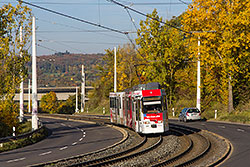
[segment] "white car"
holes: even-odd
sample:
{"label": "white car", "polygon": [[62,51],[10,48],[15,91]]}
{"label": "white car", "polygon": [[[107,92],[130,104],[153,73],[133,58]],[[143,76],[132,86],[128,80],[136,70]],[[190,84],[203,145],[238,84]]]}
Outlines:
{"label": "white car", "polygon": [[178,119],[180,120],[178,121],[182,121],[186,122],[190,120],[200,120],[201,118],[201,112],[196,108],[184,108],[181,112]]}

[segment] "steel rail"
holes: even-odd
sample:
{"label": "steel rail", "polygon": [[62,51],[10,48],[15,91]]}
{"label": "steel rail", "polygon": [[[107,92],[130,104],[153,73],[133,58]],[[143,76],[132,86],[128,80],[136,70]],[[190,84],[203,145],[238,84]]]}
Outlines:
{"label": "steel rail", "polygon": [[171,129],[171,131],[175,132],[184,136],[184,138],[186,141],[187,143],[188,141],[188,145],[185,150],[174,156],[170,158],[159,162],[151,166],[152,167],[158,167],[165,166],[169,164],[173,163],[185,155],[189,152],[190,152],[193,147],[193,141],[186,135],[182,132],[180,131],[175,129]]}
{"label": "steel rail", "polygon": [[74,164],[70,165],[70,167],[87,166],[101,166],[101,164],[109,164],[115,162],[115,158],[116,160],[117,158],[129,153],[143,146],[147,141],[147,137],[145,135],[143,141],[138,144],[134,147],[124,151],[117,153],[101,158],[100,158],[93,160],[82,162],[81,162]]}

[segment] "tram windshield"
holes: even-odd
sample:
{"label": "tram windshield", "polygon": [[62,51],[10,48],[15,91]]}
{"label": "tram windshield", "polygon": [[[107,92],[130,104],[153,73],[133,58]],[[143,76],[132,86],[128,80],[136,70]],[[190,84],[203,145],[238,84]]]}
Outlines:
{"label": "tram windshield", "polygon": [[162,112],[162,106],[161,101],[152,101],[150,102],[143,102],[143,113],[157,113]]}

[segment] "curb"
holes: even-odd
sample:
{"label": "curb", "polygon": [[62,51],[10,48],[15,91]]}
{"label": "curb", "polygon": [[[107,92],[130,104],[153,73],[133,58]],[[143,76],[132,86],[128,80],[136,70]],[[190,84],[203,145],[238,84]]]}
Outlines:
{"label": "curb", "polygon": [[[213,120],[207,120],[204,122],[212,122],[219,123],[232,124],[237,125],[250,126],[250,124],[246,123],[234,122],[225,121]],[[169,120],[178,120],[178,118],[169,118]]]}

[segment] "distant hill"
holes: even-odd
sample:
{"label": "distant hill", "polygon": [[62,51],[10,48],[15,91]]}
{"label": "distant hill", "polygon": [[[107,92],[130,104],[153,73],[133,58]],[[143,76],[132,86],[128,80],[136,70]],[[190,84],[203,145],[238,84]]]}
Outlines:
{"label": "distant hill", "polygon": [[[84,65],[85,69],[86,81],[88,85],[96,78],[96,72],[94,68],[98,63],[101,63],[101,59],[103,55],[104,54],[72,54],[66,51],[65,53],[58,53],[51,55],[38,56],[37,58],[38,86],[39,87],[49,87],[58,86],[56,87],[65,86],[80,86],[81,78],[81,73],[82,65]],[[28,64],[29,68],[29,73],[31,73],[31,63]],[[31,78],[31,75],[29,75],[29,78]]]}

